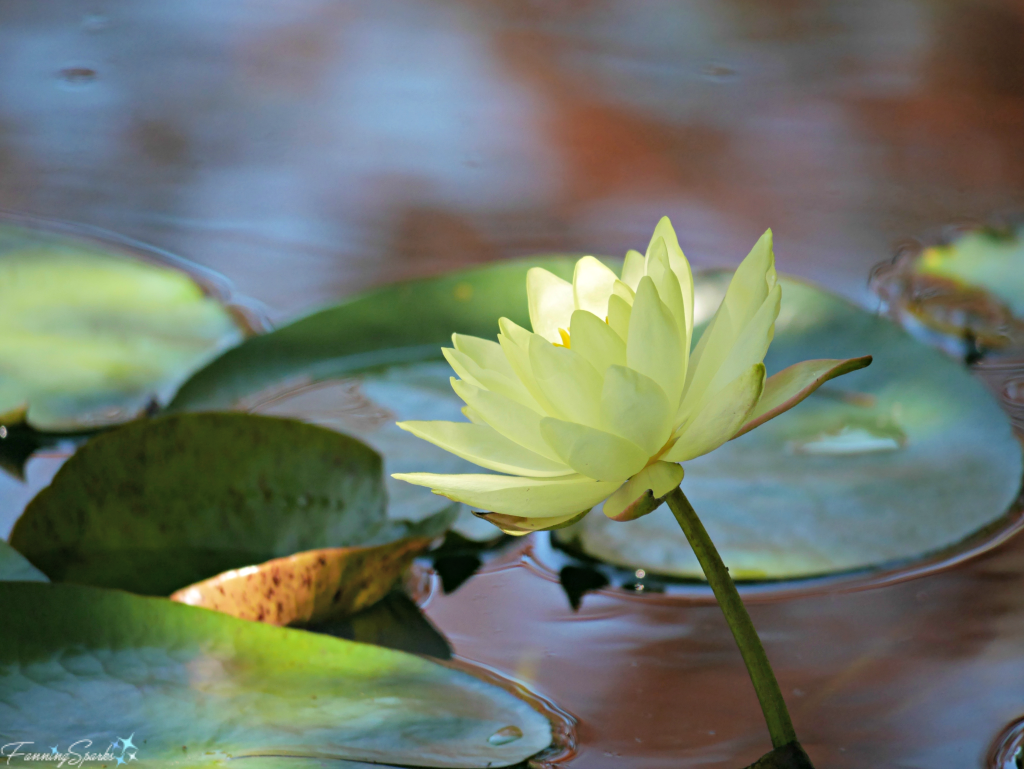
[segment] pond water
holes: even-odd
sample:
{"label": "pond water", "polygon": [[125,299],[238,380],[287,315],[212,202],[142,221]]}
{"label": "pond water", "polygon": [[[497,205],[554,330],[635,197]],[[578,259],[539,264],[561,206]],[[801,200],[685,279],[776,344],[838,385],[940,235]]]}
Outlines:
{"label": "pond water", "polygon": [[[480,3],[463,0],[271,0],[94,2],[10,0],[0,5],[0,208],[111,229],[184,256],[222,273],[278,321],[375,284],[538,251],[618,253],[643,244],[658,216],[669,214],[695,266],[735,266],[767,225],[774,229],[780,270],[814,280],[871,308],[868,272],[905,238],[1024,205],[1024,8],[1010,0],[870,0],[866,2],[632,2]],[[807,749],[819,767],[959,768],[1004,762],[1024,711],[1024,536],[980,556],[905,582],[823,585],[811,591],[760,593],[751,608]],[[743,667],[718,609],[702,595],[651,595],[608,589],[586,595],[576,612],[528,539],[506,551],[452,594],[435,591],[424,609],[460,656],[515,678],[576,717],[578,752],[568,765],[586,767],[742,766],[768,750],[766,734]],[[28,463],[28,486],[0,476],[2,530],[62,461],[60,447]],[[981,372],[1019,418],[1024,367],[1010,362]]]}

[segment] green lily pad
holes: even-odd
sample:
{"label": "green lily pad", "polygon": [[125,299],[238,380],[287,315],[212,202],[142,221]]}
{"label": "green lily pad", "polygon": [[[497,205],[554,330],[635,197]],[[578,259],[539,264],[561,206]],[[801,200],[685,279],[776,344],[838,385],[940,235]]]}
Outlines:
{"label": "green lily pad", "polygon": [[[770,374],[803,359],[875,355],[874,365],[827,386],[792,411],[703,458],[687,463],[686,489],[729,562],[750,578],[794,576],[864,567],[922,555],[949,547],[1001,517],[1014,499],[1021,480],[1021,451],[996,403],[968,373],[886,321],[808,285],[787,278],[777,332],[766,361]],[[241,344],[195,375],[180,391],[171,408],[244,407],[301,418],[359,436],[383,454],[386,473],[414,470],[443,473],[480,472],[477,467],[393,427],[398,419],[459,420],[462,403],[447,384],[451,371],[438,352],[454,331],[493,339],[500,315],[526,325],[525,273],[535,264],[570,278],[575,259],[548,257],[496,264],[378,289]],[[558,536],[586,540],[586,551],[612,562],[686,576],[699,576],[697,565],[670,515],[660,512],[623,527],[593,514]],[[388,489],[396,512],[413,519],[444,503],[426,489],[392,482]],[[696,276],[697,311],[707,320],[720,301],[729,273],[715,272]],[[455,529],[471,539],[494,536],[463,512]],[[618,553],[623,536],[643,550],[663,548],[656,556]]]}
{"label": "green lily pad", "polygon": [[182,410],[208,410],[234,408],[259,394],[410,362],[444,360],[439,347],[450,346],[452,332],[491,337],[497,334],[497,318],[503,316],[521,324],[529,324],[525,280],[527,269],[537,265],[570,280],[575,260],[565,257],[539,257],[530,259],[502,262],[425,279],[402,282],[376,289],[320,311],[263,335],[250,338],[203,368],[181,387],[168,408]]}
{"label": "green lily pad", "polygon": [[962,232],[950,241],[900,253],[892,262],[879,265],[873,272],[871,286],[884,302],[893,317],[927,341],[958,355],[974,359],[980,354],[1024,347],[1024,228],[1016,230],[984,228]]}
{"label": "green lily pad", "polygon": [[[250,338],[200,371],[180,389],[169,408],[183,410],[253,408],[262,413],[302,418],[356,436],[383,454],[390,515],[415,520],[434,513],[449,503],[426,489],[390,479],[391,473],[417,469],[438,472],[474,472],[478,468],[398,429],[393,423],[401,419],[461,419],[461,404],[447,383],[451,372],[441,353],[441,346],[450,346],[453,331],[491,338],[497,335],[497,319],[503,315],[521,324],[529,324],[524,275],[531,266],[541,266],[570,279],[575,261],[565,257],[541,257],[533,259],[498,263],[431,278],[385,286],[316,313],[267,334]],[[492,540],[498,531],[463,507],[454,529],[471,540]],[[346,378],[310,389],[309,384]]]}
{"label": "green lily pad", "polygon": [[445,511],[416,525],[387,518],[380,458],[372,449],[352,438],[302,422],[241,414],[179,414],[131,423],[90,440],[63,465],[50,484],[31,501],[13,529],[9,542],[52,579],[128,589],[140,593],[163,595],[222,572],[315,548],[379,544],[410,536],[436,536],[446,529],[453,514]]}
{"label": "green lily pad", "polygon": [[47,577],[7,543],[0,540],[0,581],[48,581]]}
{"label": "green lily pad", "polygon": [[1024,229],[1015,232],[981,229],[967,232],[946,245],[932,246],[924,250],[914,264],[914,271],[923,275],[931,275],[954,280],[969,286],[983,289],[997,297],[1019,318],[1024,318]]}
{"label": "green lily pad", "polygon": [[[298,630],[270,626],[168,601],[86,586],[27,583],[0,583],[0,602],[8,616],[23,619],[0,624],[0,744],[31,742],[21,751],[66,751],[71,743],[88,738],[99,753],[117,738],[131,739],[139,765],[188,768],[227,765],[281,766],[306,760],[343,769],[352,761],[416,767],[499,767],[517,764],[551,745],[551,726],[547,719],[508,692],[465,673],[408,654]],[[509,742],[495,736],[512,731],[523,736]]]}
{"label": "green lily pad", "polygon": [[[803,359],[874,355],[873,365],[827,385],[797,407],[707,455],[686,463],[683,487],[735,577],[743,579],[786,579],[868,568],[914,559],[950,548],[1002,518],[1018,495],[1024,470],[1021,449],[1003,412],[979,380],[938,352],[913,340],[889,321],[866,312],[833,295],[799,281],[784,278],[782,308],[765,364],[770,374]],[[703,573],[669,510],[663,509],[629,524],[614,523],[596,511],[573,526],[554,533],[555,538],[607,563],[673,576],[699,578]],[[713,273],[697,276],[698,313],[715,309],[729,274]]]}
{"label": "green lily pad", "polygon": [[[428,467],[434,472],[458,473],[479,472],[479,468],[463,459],[416,438],[396,426],[396,422],[411,419],[462,421],[462,403],[453,392],[448,379],[453,372],[445,361],[426,361],[417,363],[400,364],[340,380],[332,380],[301,388],[253,407],[254,413],[297,418],[353,436],[368,444],[382,455],[390,515],[411,520],[423,518],[452,503],[423,487],[414,486],[391,477],[393,473],[420,471]],[[459,514],[453,529],[470,540],[487,541],[500,536],[501,532],[491,524],[473,515],[467,506],[456,503]]]}
{"label": "green lily pad", "polygon": [[164,405],[191,373],[243,338],[245,331],[230,310],[181,270],[132,257],[125,251],[4,223],[0,228],[0,424],[9,425],[25,421],[36,429],[48,431],[75,431],[111,425],[134,418],[153,405]]}

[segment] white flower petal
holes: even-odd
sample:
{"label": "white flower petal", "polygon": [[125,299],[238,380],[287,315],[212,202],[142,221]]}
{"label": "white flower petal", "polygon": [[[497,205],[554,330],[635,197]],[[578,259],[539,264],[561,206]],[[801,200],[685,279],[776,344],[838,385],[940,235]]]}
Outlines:
{"label": "white flower petal", "polygon": [[[719,369],[712,378],[705,392],[705,396],[719,390],[753,365],[762,362],[774,335],[774,325],[779,313],[781,300],[781,285],[776,285],[770,292],[758,311],[740,332]],[[688,392],[686,400],[690,400]]]}
{"label": "white flower petal", "polygon": [[495,341],[467,335],[454,333],[452,339],[454,348],[469,357],[480,367],[498,372],[508,377],[515,377],[515,373],[508,362],[499,344]]}
{"label": "white flower petal", "polygon": [[626,255],[624,261],[621,280],[635,292],[640,280],[646,273],[646,264],[645,257],[635,250],[629,250]]}
{"label": "white flower petal", "polygon": [[769,228],[760,238],[738,267],[731,281],[723,302],[729,306],[731,316],[739,326],[745,325],[761,305],[771,289],[776,285],[776,273],[774,265],[773,240],[772,232]]}
{"label": "white flower petal", "polygon": [[683,358],[682,366],[685,374],[689,353],[689,337],[692,324],[692,311],[687,310],[679,282],[670,265],[667,248],[663,239],[659,238],[650,248],[650,255],[647,262],[647,275],[653,280],[658,291],[659,297],[669,310],[676,322],[681,340],[685,340],[680,347]]}
{"label": "white flower petal", "polygon": [[[689,368],[686,375],[686,401],[680,409],[680,415],[699,406],[700,398],[712,389],[712,382],[737,343],[743,339],[747,329],[773,292],[780,295],[781,287],[776,287],[774,255],[772,251],[771,232],[769,228],[738,267],[733,275],[721,304],[690,355]],[[724,381],[729,381],[756,360],[744,360],[746,366],[733,365]],[[720,378],[716,386],[724,384]],[[763,317],[758,320],[763,327]]]}
{"label": "white flower petal", "polygon": [[620,280],[614,283],[612,287],[612,295],[621,297],[631,307],[635,299],[635,290],[621,280]]}
{"label": "white flower petal", "polygon": [[652,379],[630,368],[619,365],[609,366],[605,374],[602,393],[602,406],[603,428],[629,440],[640,447],[650,456],[657,454],[672,434],[674,412],[662,388]]}
{"label": "white flower petal", "polygon": [[592,313],[582,310],[577,310],[572,315],[570,331],[571,349],[586,359],[601,376],[610,365],[625,365],[626,357],[626,347],[624,342],[608,324]]}
{"label": "white flower petal", "polygon": [[502,435],[488,425],[439,421],[409,421],[397,423],[398,427],[447,451],[487,469],[503,473],[535,477],[554,477],[574,474],[573,470],[561,462],[551,460],[531,451]]}
{"label": "white flower petal", "polygon": [[396,479],[431,488],[436,493],[481,510],[529,518],[548,518],[578,514],[591,508],[615,490],[619,484],[599,481],[579,476],[552,480],[500,475],[478,474],[450,475],[423,473],[393,474]]}
{"label": "white flower petal", "polygon": [[[603,319],[607,314],[608,300],[612,292],[612,286],[619,279],[614,272],[595,258],[587,255],[576,262],[573,280],[574,303],[576,310],[585,310],[593,313]],[[567,325],[562,327],[568,329]]]}
{"label": "white flower petal", "polygon": [[631,314],[631,303],[617,295],[613,295],[609,300],[607,323],[624,342],[628,339],[629,326]]}
{"label": "white flower petal", "polygon": [[[536,381],[529,355],[530,340],[537,336],[519,326],[506,318],[500,318],[499,323],[501,330],[498,339],[499,343],[505,356],[520,382],[538,404],[544,413],[555,413],[556,409],[548,400]],[[543,342],[548,345],[547,340]]]}
{"label": "white flower petal", "polygon": [[541,434],[560,459],[580,474],[602,481],[620,482],[639,471],[646,464],[649,455],[637,445],[617,435],[584,425],[548,417],[541,421]]}
{"label": "white flower petal", "polygon": [[527,274],[527,288],[529,313],[533,331],[553,343],[560,343],[559,328],[568,329],[571,314],[574,309],[573,285],[544,269],[535,267],[530,269]]}
{"label": "white flower petal", "polygon": [[462,406],[461,412],[471,423],[483,425],[487,424],[480,414],[469,406]]}
{"label": "white flower petal", "polygon": [[560,461],[557,454],[552,451],[540,433],[540,422],[543,417],[531,409],[501,395],[452,378],[451,383],[456,393],[467,405],[476,418],[483,421],[505,437],[531,451],[555,461]]}
{"label": "white flower petal", "polygon": [[691,388],[699,396],[705,391],[745,327],[761,307],[776,284],[771,230],[767,230],[737,269],[732,279],[721,304],[691,354],[686,386],[688,400]]}
{"label": "white flower petal", "polygon": [[554,346],[535,334],[530,341],[529,358],[535,381],[545,400],[545,406],[550,405],[549,414],[566,420],[594,426],[600,422],[600,403],[602,378],[586,358],[570,349]]}
{"label": "white flower petal", "polygon": [[633,520],[654,511],[660,504],[659,500],[679,485],[684,475],[683,469],[679,464],[660,461],[646,467],[634,476],[604,501],[603,511],[606,516],[617,521]]}
{"label": "white flower petal", "polygon": [[705,405],[681,431],[674,446],[662,457],[667,462],[682,462],[710,452],[735,436],[742,427],[761,396],[765,378],[764,363],[757,363],[708,399]]}
{"label": "white flower petal", "polygon": [[693,325],[694,291],[692,272],[690,265],[679,245],[676,234],[667,215],[661,219],[655,229],[651,242],[655,242],[658,238],[662,238],[666,245],[670,265],[678,280],[686,309],[686,321],[687,331],[686,338],[687,348],[689,348]]}
{"label": "white flower petal", "polygon": [[[466,354],[455,349],[443,348],[442,352],[456,374],[463,380],[475,385],[498,393],[514,400],[538,412],[544,411],[536,400],[516,376],[502,353],[502,360],[506,362],[503,368],[508,370],[508,375],[501,371],[481,366]],[[495,346],[501,354],[500,346],[495,342]]]}
{"label": "white flower petal", "polygon": [[630,319],[627,346],[627,365],[651,378],[660,385],[673,407],[678,406],[685,378],[684,361],[682,342],[677,324],[666,305],[661,301],[654,283],[650,277],[645,276],[639,284]]}

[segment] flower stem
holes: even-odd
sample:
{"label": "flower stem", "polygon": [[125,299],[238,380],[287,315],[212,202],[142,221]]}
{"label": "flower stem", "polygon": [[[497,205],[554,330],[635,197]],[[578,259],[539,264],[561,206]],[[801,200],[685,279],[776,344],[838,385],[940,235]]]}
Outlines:
{"label": "flower stem", "polygon": [[668,504],[691,546],[725,616],[745,663],[763,712],[774,748],[779,748],[798,741],[779,686],[753,624],[726,566],[685,494],[678,487],[666,496]]}

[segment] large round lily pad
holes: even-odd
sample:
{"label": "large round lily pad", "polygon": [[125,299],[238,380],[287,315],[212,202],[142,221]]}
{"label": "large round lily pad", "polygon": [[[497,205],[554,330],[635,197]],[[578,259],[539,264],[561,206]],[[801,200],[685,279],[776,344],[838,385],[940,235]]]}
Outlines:
{"label": "large round lily pad", "polygon": [[[789,412],[705,456],[686,463],[683,487],[735,577],[746,579],[781,579],[860,569],[912,559],[949,548],[1002,517],[1018,495],[1023,471],[1021,449],[1004,414],[980,382],[940,353],[911,339],[893,324],[805,283],[784,279],[781,311],[766,362],[769,374],[803,359],[874,355],[873,364],[823,388]],[[574,526],[555,533],[557,541],[572,543],[589,555],[617,565],[683,577],[701,577],[699,565],[670,512],[664,509],[626,525],[611,521],[596,511]],[[698,295],[706,306],[714,308],[729,276],[720,273],[700,275]]]}
{"label": "large round lily pad", "polygon": [[208,294],[185,272],[92,243],[3,223],[0,227],[0,424],[10,425],[25,420],[36,429],[50,431],[76,431],[123,422],[169,400],[180,384],[194,371],[243,338],[245,330],[224,304]]}
{"label": "large round lily pad", "polygon": [[93,747],[79,743],[78,751],[102,752],[115,742],[114,755],[131,761],[120,741],[129,739],[138,764],[162,767],[259,766],[303,765],[308,760],[344,769],[353,761],[415,767],[504,767],[521,762],[551,744],[551,726],[547,719],[508,692],[461,672],[411,655],[298,630],[274,627],[168,601],[86,586],[0,582],[0,605],[12,620],[0,624],[0,744],[25,742],[20,751],[66,752],[72,743],[88,738]]}
{"label": "large round lily pad", "polygon": [[452,515],[444,513],[415,525],[387,518],[380,457],[370,448],[350,437],[301,422],[235,413],[177,414],[132,423],[91,439],[64,464],[51,483],[34,498],[16,524],[9,542],[53,580],[77,582],[161,595],[229,570],[316,548],[379,544],[410,536],[435,536],[444,531]]}
{"label": "large round lily pad", "polygon": [[[769,375],[803,359],[875,355],[875,364],[827,386],[795,409],[705,457],[686,464],[684,486],[735,573],[762,578],[795,576],[865,567],[923,555],[952,545],[1003,516],[1016,495],[1022,475],[1021,451],[995,401],[969,373],[888,322],[797,280],[783,279],[783,307],[766,361]],[[477,467],[393,427],[398,419],[458,419],[462,404],[447,383],[451,372],[438,351],[455,332],[494,338],[500,315],[526,325],[525,273],[536,264],[565,277],[572,276],[573,258],[548,258],[490,265],[430,279],[385,287],[241,344],[204,369],[182,388],[171,407],[204,408],[262,403],[260,410],[303,418],[356,434],[383,454],[386,471],[479,472]],[[576,537],[589,553],[613,562],[685,576],[699,576],[696,562],[667,510],[627,524],[612,523],[595,511],[578,528],[561,533]],[[705,322],[717,306],[730,275],[718,272],[696,276],[696,310]],[[406,516],[421,515],[445,502],[423,488],[394,486],[393,503]],[[471,536],[488,536],[463,524]],[[309,384],[343,376],[333,384]],[[277,397],[258,395],[277,389]]]}

